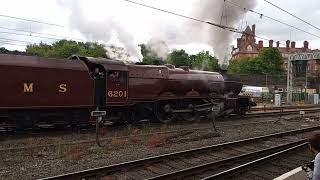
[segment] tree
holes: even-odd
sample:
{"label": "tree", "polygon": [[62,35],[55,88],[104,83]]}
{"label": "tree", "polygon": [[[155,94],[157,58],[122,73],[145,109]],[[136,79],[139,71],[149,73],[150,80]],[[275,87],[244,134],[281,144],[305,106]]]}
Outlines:
{"label": "tree", "polygon": [[147,45],[143,44],[139,44],[138,46],[140,47],[142,56],[143,56],[142,62],[144,63],[142,64],[155,65],[160,65],[165,64],[165,60],[163,58],[159,57],[153,52],[152,51]]}
{"label": "tree", "polygon": [[284,70],[282,66],[284,61],[278,49],[274,48],[266,48],[261,51],[257,57],[243,57],[239,59],[234,60],[230,63],[228,68],[230,73],[249,74],[269,74],[273,75],[277,74],[281,74],[285,71]]}
{"label": "tree", "polygon": [[171,54],[170,52],[169,59],[169,63],[175,65],[177,67],[183,66],[187,66],[191,68],[191,61],[189,55],[185,52],[186,51],[182,49],[180,50],[174,50]]}
{"label": "tree", "polygon": [[259,54],[258,56],[259,60],[260,60],[265,72],[263,73],[274,74],[280,74],[284,73],[283,65],[284,61],[280,52],[277,48],[264,48]]}
{"label": "tree", "polygon": [[40,56],[49,57],[62,58],[66,58],[71,56],[72,55],[79,55],[84,56],[97,57],[108,58],[105,47],[103,44],[99,44],[95,42],[85,42],[87,43],[67,40],[61,40],[49,45],[44,43],[27,45],[26,52],[29,54],[34,54]]}
{"label": "tree", "polygon": [[193,69],[195,69],[207,71],[217,71],[219,68],[218,59],[215,57],[211,55],[210,55],[209,51],[202,51],[195,55],[191,55],[190,57],[192,70]]}
{"label": "tree", "polygon": [[9,50],[3,47],[0,47],[0,53],[3,54],[8,54],[23,55],[27,55],[26,52],[15,50]]}
{"label": "tree", "polygon": [[42,43],[36,44],[27,45],[26,50],[27,54],[32,54],[45,57],[52,57],[52,55],[51,55],[53,47],[52,46],[41,42]]}

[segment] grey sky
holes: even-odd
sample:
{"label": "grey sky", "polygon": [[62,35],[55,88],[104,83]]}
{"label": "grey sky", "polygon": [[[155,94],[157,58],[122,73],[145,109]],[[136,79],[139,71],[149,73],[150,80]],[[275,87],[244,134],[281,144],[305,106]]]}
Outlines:
{"label": "grey sky", "polygon": [[[126,47],[132,55],[137,55],[138,50],[136,46],[141,43],[146,43],[152,38],[156,38],[165,40],[174,39],[175,35],[189,40],[187,41],[176,41],[168,42],[169,48],[184,48],[190,53],[195,53],[201,50],[212,50],[213,43],[209,43],[205,41],[192,41],[192,37],[197,36],[201,36],[205,33],[200,30],[196,32],[190,31],[189,20],[130,4],[121,0],[45,0],[31,0],[27,1],[17,0],[2,0],[0,8],[0,14],[15,16],[64,25],[61,27],[51,26],[0,17],[0,41],[6,48],[24,50],[24,45],[28,42],[39,42],[41,41],[49,43],[54,42],[54,40],[27,36],[9,35],[6,32],[22,33],[27,35],[31,33],[18,32],[1,29],[1,27],[70,37],[97,41]],[[299,48],[304,40],[308,40],[311,47],[320,49],[320,38],[315,37],[280,24],[265,18],[260,19],[258,15],[248,12],[245,16],[239,17],[240,21],[234,26],[237,28],[241,26],[256,24],[257,28],[256,31],[257,35],[277,41],[279,40],[283,43],[288,39],[296,41]],[[320,0],[309,0],[305,1],[297,0],[269,0],[320,28]],[[222,0],[134,0],[136,1],[155,6],[190,16],[195,16],[194,9],[201,7],[201,3],[210,2],[210,5],[214,5],[221,6]],[[320,36],[320,31],[311,27],[288,15],[261,0],[257,0],[257,5],[254,10],[285,22]],[[228,44],[235,44],[235,38],[240,35],[233,35],[233,41]],[[245,3],[247,1],[251,3],[254,0],[240,0]],[[193,26],[202,26],[201,24],[193,23]],[[218,7],[213,7],[212,10],[216,11]],[[233,0],[234,4],[241,1]],[[16,41],[9,41],[4,39],[11,39]],[[78,9],[74,8],[76,3]],[[217,17],[212,17],[212,19],[217,19]]]}
{"label": "grey sky", "polygon": [[[303,41],[305,40],[309,41],[312,48],[316,48],[320,49],[320,38],[316,37],[294,29],[263,17],[261,20],[259,16],[249,12],[247,16],[247,20],[249,24],[255,23],[257,26],[257,31],[256,29],[258,35],[272,39],[275,41],[282,41],[282,43],[289,39],[297,42],[297,46],[303,46]],[[273,0],[269,2],[271,2],[303,19],[319,28],[320,28],[320,19],[318,18],[320,14],[320,0],[308,0],[304,1],[298,0],[279,0],[277,1]],[[297,27],[316,35],[320,36],[320,31],[306,24],[283,12],[267,3],[266,4],[263,0],[259,0],[259,3],[255,10],[264,14],[272,17]]]}

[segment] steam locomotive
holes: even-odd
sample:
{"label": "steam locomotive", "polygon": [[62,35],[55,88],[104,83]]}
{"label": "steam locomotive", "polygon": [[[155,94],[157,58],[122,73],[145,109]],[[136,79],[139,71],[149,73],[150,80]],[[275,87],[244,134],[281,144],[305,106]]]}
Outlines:
{"label": "steam locomotive", "polygon": [[107,112],[106,120],[114,123],[127,121],[132,122],[147,119],[154,119],[166,123],[178,119],[189,121],[194,121],[204,116],[230,114],[230,113],[243,114],[247,111],[250,105],[250,100],[246,97],[237,96],[243,87],[241,83],[234,81],[226,81],[221,73],[191,70],[186,67],[175,68],[172,64],[160,66],[127,64],[121,61],[78,56],[73,56],[68,59],[59,59],[31,56],[0,54],[0,128],[23,128],[49,126],[64,126],[68,125],[79,126],[90,124],[90,112],[98,108]]}

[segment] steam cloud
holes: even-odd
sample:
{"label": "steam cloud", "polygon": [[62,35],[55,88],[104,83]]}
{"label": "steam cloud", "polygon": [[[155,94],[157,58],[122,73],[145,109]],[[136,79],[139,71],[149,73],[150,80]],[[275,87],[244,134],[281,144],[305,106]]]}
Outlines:
{"label": "steam cloud", "polygon": [[169,52],[169,48],[165,42],[161,40],[155,38],[151,38],[146,45],[149,50],[158,57],[159,57],[163,60],[167,60],[167,59]]}
{"label": "steam cloud", "polygon": [[118,22],[114,21],[112,17],[102,17],[102,20],[97,21],[85,15],[91,12],[85,12],[93,9],[87,9],[83,7],[83,1],[79,0],[57,0],[58,4],[64,8],[68,9],[70,11],[70,15],[69,19],[72,29],[77,29],[84,36],[89,40],[94,41],[99,41],[108,42],[114,34],[120,42],[124,44],[125,48],[129,54],[138,58],[142,58],[138,45],[134,43],[134,38],[132,34]]}
{"label": "steam cloud", "polygon": [[[194,8],[193,16],[205,21],[209,21],[214,23],[236,28],[239,24],[247,10],[246,11],[230,4],[228,1],[232,3],[236,4],[247,9],[253,9],[257,4],[256,0],[228,0],[225,2],[222,0],[206,0],[202,1],[199,1],[194,5],[195,9]],[[188,27],[189,31],[184,34],[183,37],[177,36],[176,41],[180,41],[184,43],[193,42],[204,43],[209,45],[212,47],[213,51],[220,61],[220,63],[225,60],[230,58],[228,56],[232,50],[229,49],[232,42],[232,37],[233,33],[229,31],[206,24],[202,24],[195,22],[189,22],[186,26]],[[182,41],[183,39],[188,41]]]}
{"label": "steam cloud", "polygon": [[[231,51],[229,48],[232,42],[232,37],[233,33],[210,25],[187,20],[185,21],[179,21],[169,22],[161,18],[161,15],[157,14],[160,18],[148,23],[143,23],[143,28],[149,30],[147,36],[151,37],[146,45],[160,57],[166,59],[169,49],[166,43],[168,43],[169,47],[173,45],[181,45],[195,43],[202,44],[206,44],[211,46],[215,55],[220,59],[220,63],[224,60]],[[112,17],[106,18],[102,21],[97,21],[84,15],[88,10],[81,6],[81,0],[77,1],[73,0],[67,1],[58,0],[58,2],[63,8],[67,8],[70,12],[70,23],[73,29],[77,29],[82,34],[89,40],[100,40],[107,42],[115,35],[123,45],[130,55],[134,56],[142,60],[139,46],[137,45],[145,42],[138,42],[135,38],[136,34],[132,33],[129,28],[126,27],[122,24],[127,22],[120,22]],[[190,0],[185,2],[190,4],[193,8],[192,13],[187,15],[203,20],[215,23],[237,28],[246,11],[221,0]],[[226,0],[248,9],[252,9],[256,6],[257,2],[256,0]],[[144,21],[143,17],[140,19],[134,19],[134,21],[140,22]],[[129,17],[127,21],[133,21],[129,18],[131,13],[127,13]],[[126,13],[119,9],[119,13]],[[114,4],[109,3],[109,7]]]}

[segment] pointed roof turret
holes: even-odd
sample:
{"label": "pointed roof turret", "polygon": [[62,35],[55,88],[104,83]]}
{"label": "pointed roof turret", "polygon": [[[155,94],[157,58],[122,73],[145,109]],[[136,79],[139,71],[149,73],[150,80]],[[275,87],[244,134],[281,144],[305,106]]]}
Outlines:
{"label": "pointed roof turret", "polygon": [[247,26],[244,32],[246,34],[253,35],[254,34],[250,27],[251,26]]}

